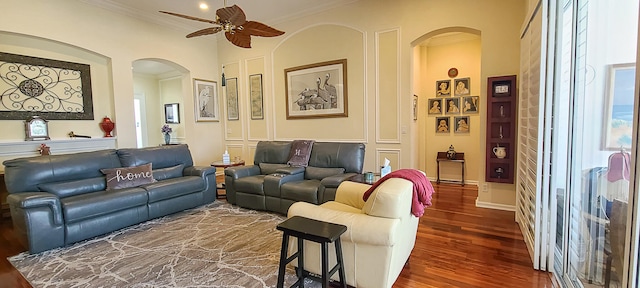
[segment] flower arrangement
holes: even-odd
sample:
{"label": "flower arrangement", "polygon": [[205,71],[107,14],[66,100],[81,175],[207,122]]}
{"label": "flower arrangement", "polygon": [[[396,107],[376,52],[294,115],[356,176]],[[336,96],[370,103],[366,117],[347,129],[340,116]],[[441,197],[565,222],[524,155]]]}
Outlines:
{"label": "flower arrangement", "polygon": [[170,127],[168,127],[170,126],[166,124],[162,126],[161,131],[164,134],[168,134],[172,132],[172,128]]}

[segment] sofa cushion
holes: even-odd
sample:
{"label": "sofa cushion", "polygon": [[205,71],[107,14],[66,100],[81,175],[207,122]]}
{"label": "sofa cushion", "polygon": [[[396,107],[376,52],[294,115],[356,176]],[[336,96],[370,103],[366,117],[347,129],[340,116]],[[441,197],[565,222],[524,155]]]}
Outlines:
{"label": "sofa cushion", "polygon": [[38,187],[40,191],[47,192],[54,194],[60,198],[68,197],[76,195],[81,194],[98,191],[102,191],[106,189],[105,177],[96,177],[92,178],[84,179],[79,180],[39,184]]}
{"label": "sofa cushion", "polygon": [[285,164],[288,160],[291,147],[291,142],[285,141],[261,141],[257,143],[255,152],[254,157],[254,165],[258,165],[260,163],[278,163]]}
{"label": "sofa cushion", "polygon": [[285,199],[297,201],[302,201],[315,204],[319,204],[318,194],[320,189],[324,189],[319,180],[306,180],[302,181],[297,181],[285,183],[281,187],[281,197]]}
{"label": "sofa cushion", "polygon": [[266,175],[256,175],[254,176],[250,176],[241,178],[234,181],[235,188],[237,192],[260,195],[264,195],[263,186],[263,182]]}
{"label": "sofa cushion", "polygon": [[260,163],[257,165],[259,165],[261,172],[261,174],[266,175],[276,173],[277,170],[281,168],[290,167],[286,164],[264,163]]}
{"label": "sofa cushion", "polygon": [[305,179],[316,179],[320,180],[326,177],[327,177],[339,174],[343,174],[346,170],[343,168],[326,168],[307,166],[305,172]]}
{"label": "sofa cushion", "polygon": [[140,166],[105,169],[101,169],[102,173],[104,173],[106,177],[106,190],[123,189],[121,188],[136,187],[145,184],[152,183],[156,181],[153,177],[152,168],[152,164],[148,163]]}
{"label": "sofa cushion", "polygon": [[68,223],[108,214],[133,207],[146,205],[148,201],[147,193],[143,188],[134,187],[109,191],[102,191],[77,195],[61,199],[60,201],[63,209],[64,219]]}
{"label": "sofa cushion", "polygon": [[153,163],[153,167],[157,169],[175,166],[183,163],[185,168],[193,166],[193,162],[191,154],[186,144],[181,144],[179,145],[169,145],[141,148],[122,148],[117,150],[117,154],[121,163],[125,167],[137,166],[149,163]]}
{"label": "sofa cushion", "polygon": [[152,169],[153,177],[155,180],[159,181],[167,179],[181,177],[183,176],[184,164],[180,164],[175,166],[158,169]]}
{"label": "sofa cushion", "polygon": [[186,177],[173,178],[145,185],[141,187],[148,191],[149,199],[149,203],[151,203],[179,196],[201,191],[205,188],[205,182],[203,178],[195,176],[184,176]]}

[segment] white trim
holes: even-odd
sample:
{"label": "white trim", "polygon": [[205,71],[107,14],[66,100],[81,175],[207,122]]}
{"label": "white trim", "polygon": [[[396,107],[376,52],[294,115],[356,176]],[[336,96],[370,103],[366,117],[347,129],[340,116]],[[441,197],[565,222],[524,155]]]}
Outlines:
{"label": "white trim", "polygon": [[381,163],[381,153],[396,154],[398,158],[398,167],[391,167],[391,170],[397,170],[401,167],[403,167],[402,163],[401,150],[402,149],[388,148],[377,148],[375,149],[376,153],[375,156],[376,160],[375,161],[375,166],[376,172],[381,172],[377,170],[381,167],[378,167],[379,163]]}
{"label": "white trim", "polygon": [[477,197],[475,202],[476,206],[476,207],[483,208],[493,209],[506,211],[515,212],[516,208],[514,205],[498,204],[490,202],[479,201]]}
{"label": "white trim", "polygon": [[225,141],[243,141],[245,137],[245,128],[244,117],[240,114],[241,110],[240,108],[243,104],[241,94],[242,96],[242,86],[241,81],[243,72],[243,68],[240,64],[240,60],[236,61],[230,62],[223,64],[223,66],[238,65],[238,74],[230,77],[225,76],[226,79],[231,78],[236,78],[238,82],[238,108],[239,119],[241,131],[241,135],[240,138],[233,138],[229,137],[227,132],[229,128],[228,125],[229,119],[228,121],[227,111],[228,113],[227,103],[226,86],[220,85],[222,91],[221,96],[224,105],[218,105],[223,108],[223,113],[221,113],[222,119],[220,120],[224,122],[224,130],[223,130]]}
{"label": "white trim", "polygon": [[[247,104],[245,108],[246,117],[247,121],[246,125],[247,135],[247,141],[266,141],[270,139],[269,135],[270,131],[269,126],[269,120],[267,116],[267,112],[265,90],[266,83],[265,78],[265,69],[267,64],[266,62],[266,58],[263,54],[263,56],[259,56],[245,59],[244,62],[246,77],[244,83],[247,92],[245,98]],[[266,138],[252,138],[251,133],[251,121],[253,121],[251,118],[251,101],[249,77],[250,76],[247,71],[249,71],[248,64],[249,61],[258,60],[263,59],[262,74],[262,89],[263,97],[262,101],[263,111],[263,120],[265,124],[266,134]]]}
{"label": "white trim", "polygon": [[[401,71],[401,45],[400,47],[401,33],[400,28],[394,28],[390,29],[375,32],[375,68],[375,77],[376,81],[375,92],[376,136],[376,143],[383,144],[383,143],[390,144],[400,144],[401,132],[401,96],[400,98],[401,90],[401,81],[400,77]],[[394,32],[396,32],[396,46],[397,51],[396,58],[397,71],[396,76],[396,84],[397,88],[396,95],[397,110],[396,125],[397,123],[396,132],[396,139],[384,139],[380,138],[380,121],[382,121],[380,106],[380,77],[379,70],[380,72],[379,61],[380,54],[379,39],[379,35],[383,33]]]}

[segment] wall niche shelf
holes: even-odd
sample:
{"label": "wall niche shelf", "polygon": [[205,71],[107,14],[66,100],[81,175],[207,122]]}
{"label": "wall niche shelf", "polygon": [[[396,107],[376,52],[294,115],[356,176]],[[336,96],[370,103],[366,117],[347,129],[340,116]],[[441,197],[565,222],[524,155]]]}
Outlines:
{"label": "wall niche shelf", "polygon": [[[516,75],[507,76],[489,77],[487,81],[487,112],[486,155],[486,167],[485,182],[509,183],[514,184],[515,169],[516,123],[517,102]],[[502,150],[504,147],[505,154],[505,158],[499,158],[493,150]],[[493,149],[497,147],[503,147],[501,148]]]}

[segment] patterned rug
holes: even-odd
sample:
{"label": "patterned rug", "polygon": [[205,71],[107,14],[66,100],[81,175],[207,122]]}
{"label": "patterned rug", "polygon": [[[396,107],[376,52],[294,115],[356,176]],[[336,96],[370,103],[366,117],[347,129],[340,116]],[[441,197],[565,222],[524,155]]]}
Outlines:
{"label": "patterned rug", "polygon": [[[238,208],[223,201],[217,201],[212,204],[153,220],[86,241],[34,255],[23,253],[8,259],[34,287],[276,287],[282,232],[274,228],[286,218],[281,215]],[[288,287],[296,281],[292,267],[288,267],[284,285]],[[317,282],[305,280],[306,287],[319,286]]]}

